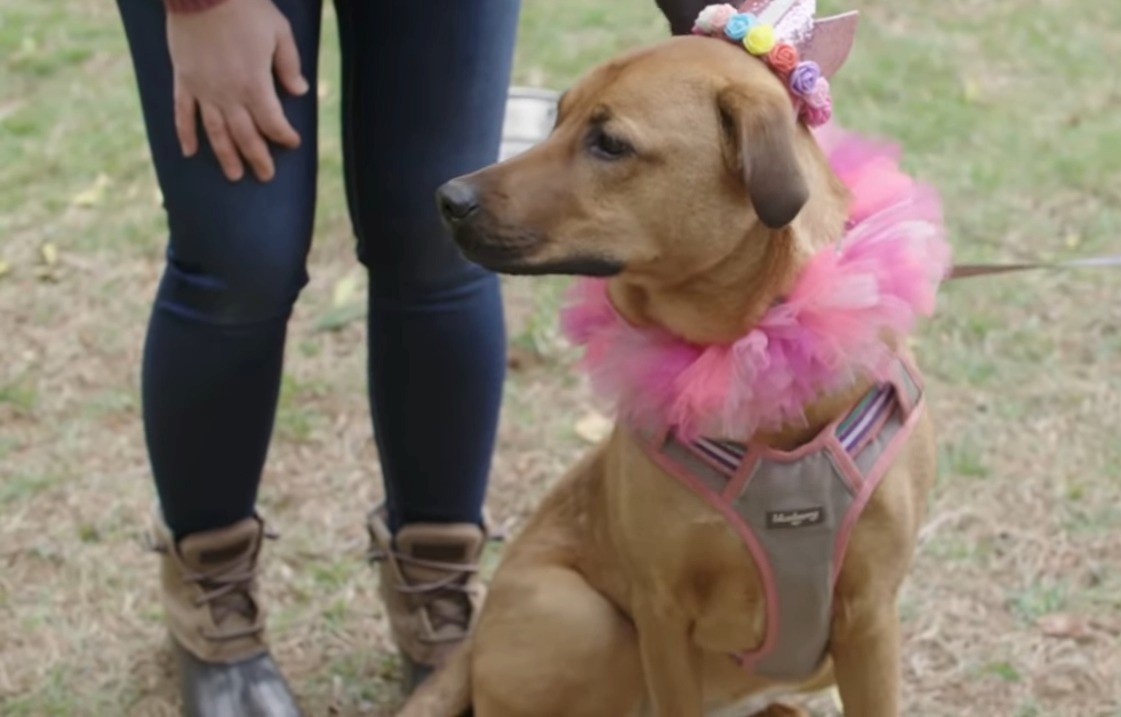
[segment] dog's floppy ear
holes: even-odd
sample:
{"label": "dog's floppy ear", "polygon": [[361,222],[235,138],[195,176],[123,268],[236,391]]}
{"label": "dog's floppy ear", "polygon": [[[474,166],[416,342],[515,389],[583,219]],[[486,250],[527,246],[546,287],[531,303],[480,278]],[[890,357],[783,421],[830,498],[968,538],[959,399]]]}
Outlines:
{"label": "dog's floppy ear", "polygon": [[754,209],[761,222],[769,228],[781,228],[792,222],[809,198],[809,189],[800,169],[795,152],[795,122],[791,111],[766,96],[749,97],[743,88],[732,86],[721,91],[716,99],[723,128],[727,136],[729,151],[728,162],[733,171],[741,172]]}

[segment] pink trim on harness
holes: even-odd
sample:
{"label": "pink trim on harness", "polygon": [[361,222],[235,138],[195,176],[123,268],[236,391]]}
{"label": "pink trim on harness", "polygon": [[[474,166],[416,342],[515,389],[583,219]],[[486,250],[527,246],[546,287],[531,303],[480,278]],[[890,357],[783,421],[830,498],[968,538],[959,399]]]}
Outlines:
{"label": "pink trim on harness", "polygon": [[[819,596],[829,604],[812,603],[811,607],[826,608],[832,615],[832,598],[854,526],[925,408],[921,379],[916,369],[902,357],[894,362],[889,378],[869,392],[869,399],[830,423],[813,440],[793,450],[785,451],[758,444],[743,445],[705,440],[684,441],[667,429],[655,434],[639,434],[645,452],[659,466],[719,512],[743,542],[758,570],[766,610],[764,635],[758,648],[733,656],[745,670],[770,677],[791,679],[807,676],[818,666],[828,640],[828,624],[819,620],[808,639],[822,645],[822,654],[799,660],[784,654],[768,663],[775,651],[788,647],[782,624],[801,624],[807,616],[786,616],[778,583],[792,569],[802,571],[800,579],[813,578],[802,566],[775,562],[762,540],[760,531],[769,531],[771,526],[749,523],[736,504],[768,468],[790,466],[824,456],[831,472],[820,476],[820,481],[840,480],[848,497],[847,507],[831,502],[818,507],[831,514],[835,507],[844,511],[828,520],[832,530],[830,542],[822,548],[828,555],[802,555],[806,562],[816,564],[827,557],[831,571],[821,579],[828,594]],[[841,441],[843,425],[863,427],[864,435],[846,447]],[[700,477],[700,471],[718,472],[726,484],[721,489]],[[870,466],[862,472],[857,460]],[[719,451],[720,460],[713,459],[712,452]],[[678,457],[671,456],[670,449],[676,450]],[[879,399],[885,389],[887,400]],[[806,634],[795,637],[805,641]]]}

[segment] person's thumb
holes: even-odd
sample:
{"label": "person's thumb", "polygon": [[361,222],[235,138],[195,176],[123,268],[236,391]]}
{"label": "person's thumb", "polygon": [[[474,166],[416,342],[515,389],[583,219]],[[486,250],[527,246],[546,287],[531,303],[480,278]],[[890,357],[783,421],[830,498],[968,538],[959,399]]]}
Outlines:
{"label": "person's thumb", "polygon": [[284,88],[294,95],[303,95],[309,90],[309,84],[302,74],[299,54],[290,28],[286,27],[280,31],[274,59],[274,67],[276,75]]}

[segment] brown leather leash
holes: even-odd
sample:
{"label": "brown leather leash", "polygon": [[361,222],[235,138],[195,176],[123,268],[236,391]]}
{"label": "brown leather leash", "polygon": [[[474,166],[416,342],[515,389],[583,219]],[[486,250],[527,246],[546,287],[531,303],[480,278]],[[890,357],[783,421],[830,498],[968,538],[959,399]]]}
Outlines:
{"label": "brown leather leash", "polygon": [[1101,267],[1121,267],[1121,254],[1114,254],[1055,262],[1009,263],[1005,264],[995,263],[955,264],[945,278],[949,280],[1030,270]]}

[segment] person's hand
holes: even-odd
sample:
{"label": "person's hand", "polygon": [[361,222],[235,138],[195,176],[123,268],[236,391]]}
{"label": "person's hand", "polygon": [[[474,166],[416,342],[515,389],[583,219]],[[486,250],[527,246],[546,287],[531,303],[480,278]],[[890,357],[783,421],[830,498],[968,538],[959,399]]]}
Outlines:
{"label": "person's hand", "polygon": [[296,95],[303,95],[310,87],[301,72],[299,55],[289,23],[270,0],[227,0],[214,7],[200,12],[167,14],[167,35],[174,72],[175,127],[184,156],[193,156],[198,148],[196,109],[224,174],[234,182],[244,175],[243,157],[261,181],[272,179],[275,169],[266,138],[284,147],[296,148],[301,139],[283,113],[273,79],[274,70],[283,88]]}

